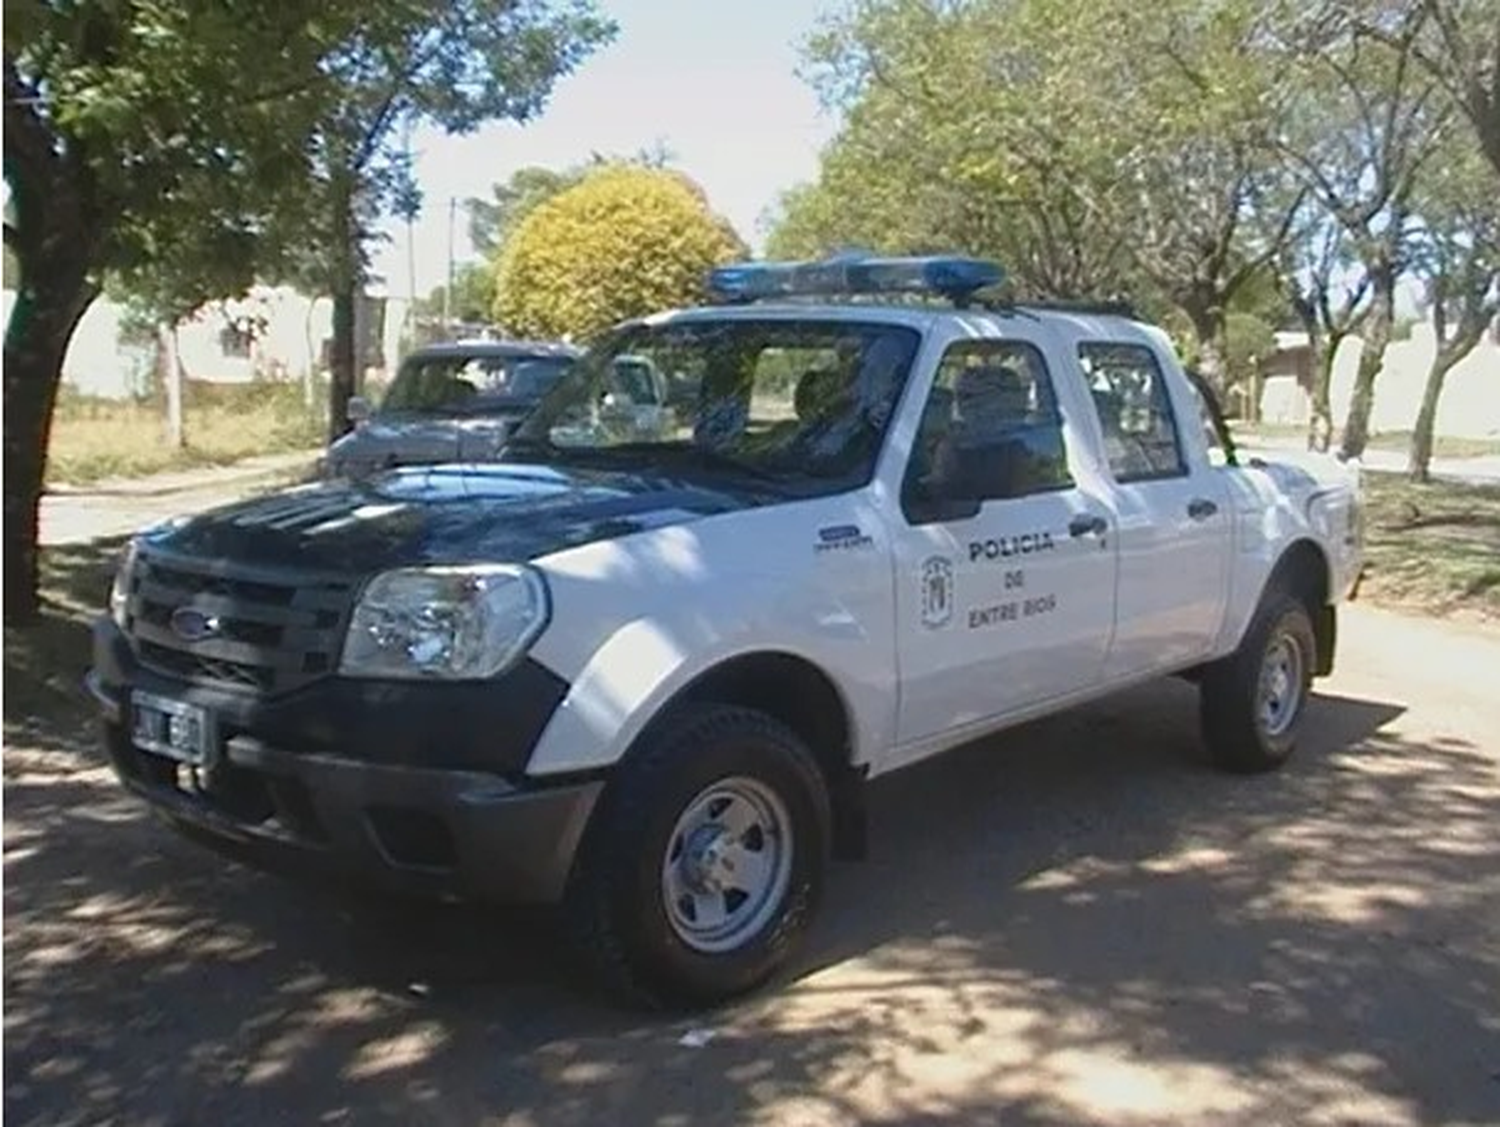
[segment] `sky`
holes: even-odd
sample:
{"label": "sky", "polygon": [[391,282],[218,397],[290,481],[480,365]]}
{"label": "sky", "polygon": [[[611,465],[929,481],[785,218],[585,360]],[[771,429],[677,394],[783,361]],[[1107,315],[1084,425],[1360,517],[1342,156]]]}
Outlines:
{"label": "sky", "polygon": [[[455,260],[473,257],[462,200],[489,195],[491,186],[527,164],[561,168],[588,159],[591,154],[626,155],[660,144],[672,154],[674,165],[703,185],[711,204],[757,252],[765,239],[759,222],[782,190],[815,176],[820,148],[835,134],[835,118],[821,110],[813,90],[796,75],[799,41],[814,29],[818,15],[834,6],[824,0],[598,0],[598,7],[619,23],[618,37],[558,83],[544,111],[525,126],[498,122],[464,137],[448,137],[432,129],[415,129],[410,140],[424,205],[413,231],[416,291],[421,296],[446,280],[450,198],[461,201],[453,227]],[[410,286],[406,224],[392,221],[382,228],[390,240],[374,248],[373,273],[385,277],[387,294],[404,297]]]}

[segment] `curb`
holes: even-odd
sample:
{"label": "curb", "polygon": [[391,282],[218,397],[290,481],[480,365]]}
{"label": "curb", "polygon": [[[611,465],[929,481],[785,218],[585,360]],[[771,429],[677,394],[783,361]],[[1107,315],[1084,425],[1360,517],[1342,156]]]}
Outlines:
{"label": "curb", "polygon": [[289,455],[283,464],[249,466],[245,463],[202,467],[205,476],[197,480],[184,480],[191,470],[132,478],[105,479],[93,484],[58,483],[44,487],[41,496],[76,498],[101,497],[158,497],[218,488],[235,487],[266,480],[280,479],[309,472],[316,466],[319,452],[311,451],[304,454]]}

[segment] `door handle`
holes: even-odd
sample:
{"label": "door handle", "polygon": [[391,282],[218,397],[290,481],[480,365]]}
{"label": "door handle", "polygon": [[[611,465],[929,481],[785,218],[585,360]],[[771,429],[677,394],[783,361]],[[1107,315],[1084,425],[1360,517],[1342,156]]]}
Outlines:
{"label": "door handle", "polygon": [[1218,505],[1212,500],[1204,498],[1197,498],[1189,502],[1187,509],[1188,516],[1194,520],[1205,520],[1218,512]]}
{"label": "door handle", "polygon": [[1088,535],[1101,535],[1108,529],[1107,521],[1100,515],[1089,513],[1083,513],[1072,517],[1068,527],[1070,536],[1078,538]]}

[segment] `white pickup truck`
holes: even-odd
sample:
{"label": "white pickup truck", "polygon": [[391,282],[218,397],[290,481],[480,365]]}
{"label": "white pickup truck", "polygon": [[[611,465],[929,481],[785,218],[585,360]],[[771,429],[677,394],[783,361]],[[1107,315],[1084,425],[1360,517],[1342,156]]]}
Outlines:
{"label": "white pickup truck", "polygon": [[[1182,369],[1164,334],[1115,309],[983,303],[979,295],[1001,272],[982,259],[852,259],[806,264],[743,264],[713,274],[716,303],[623,324],[578,362],[489,465],[439,465],[308,484],[145,531],[128,548],[97,634],[90,681],[118,776],[185,834],[256,864],[456,898],[552,903],[603,982],[641,1000],[707,1005],[759,986],[784,964],[813,919],[830,857],[861,854],[866,781],[953,747],[1148,679],[1177,674],[1199,682],[1203,734],[1216,761],[1234,772],[1276,768],[1291,753],[1312,680],[1333,667],[1336,605],[1351,595],[1362,563],[1358,468],[1239,464],[1209,395]],[[697,391],[668,421],[650,404],[640,418],[607,379],[614,356],[640,356]]]}

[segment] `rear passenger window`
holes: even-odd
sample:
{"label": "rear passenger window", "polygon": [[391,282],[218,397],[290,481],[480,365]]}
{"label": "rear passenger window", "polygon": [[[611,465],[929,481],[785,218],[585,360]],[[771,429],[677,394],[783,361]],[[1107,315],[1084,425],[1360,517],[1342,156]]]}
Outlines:
{"label": "rear passenger window", "polygon": [[1088,387],[1101,424],[1109,467],[1118,481],[1125,482],[1184,475],[1186,470],[1175,419],[1161,369],[1152,350],[1137,344],[1081,344],[1079,354]]}
{"label": "rear passenger window", "polygon": [[1023,342],[967,341],[951,346],[941,362],[924,411],[903,490],[906,499],[979,501],[1010,498],[1070,487],[1073,483],[1067,464],[1061,419],[1050,379],[1040,352]]}

